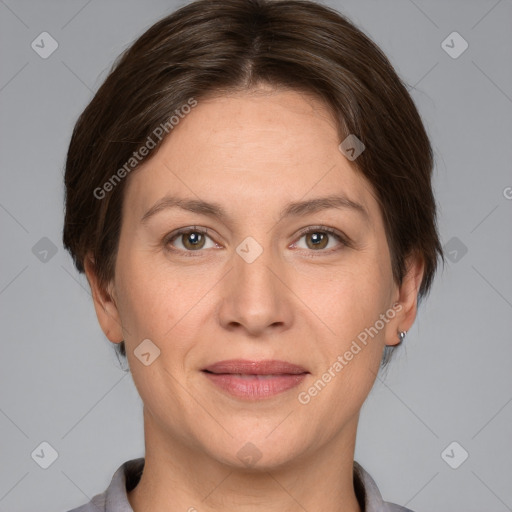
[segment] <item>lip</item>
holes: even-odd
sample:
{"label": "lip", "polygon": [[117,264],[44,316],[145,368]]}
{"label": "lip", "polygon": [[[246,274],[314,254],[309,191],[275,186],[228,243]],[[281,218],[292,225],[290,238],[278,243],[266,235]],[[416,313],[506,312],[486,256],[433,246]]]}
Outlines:
{"label": "lip", "polygon": [[299,385],[309,373],[305,368],[285,361],[273,360],[254,361],[246,360],[227,360],[212,364],[202,370],[204,374],[211,382],[224,391],[235,397],[251,400],[256,400],[268,398],[291,389]]}
{"label": "lip", "polygon": [[306,369],[300,366],[285,361],[275,360],[269,360],[255,361],[241,359],[218,361],[202,370],[217,374],[235,374],[258,375],[264,375],[287,374],[295,375],[304,373],[308,373]]}

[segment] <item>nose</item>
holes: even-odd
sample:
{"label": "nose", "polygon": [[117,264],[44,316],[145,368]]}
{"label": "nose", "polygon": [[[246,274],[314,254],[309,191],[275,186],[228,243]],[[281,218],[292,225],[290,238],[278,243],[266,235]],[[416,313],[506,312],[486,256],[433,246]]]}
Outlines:
{"label": "nose", "polygon": [[281,260],[269,249],[265,250],[253,261],[249,258],[245,258],[237,252],[233,253],[231,270],[222,282],[221,303],[219,307],[219,320],[224,328],[231,331],[244,331],[251,336],[263,336],[285,331],[290,328],[293,322],[293,294],[287,283],[287,271]]}

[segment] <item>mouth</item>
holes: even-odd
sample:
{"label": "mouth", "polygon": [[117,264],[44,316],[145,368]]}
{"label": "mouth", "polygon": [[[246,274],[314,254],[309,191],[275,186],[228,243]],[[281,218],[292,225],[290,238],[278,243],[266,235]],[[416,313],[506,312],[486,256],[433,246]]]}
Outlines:
{"label": "mouth", "polygon": [[201,370],[212,384],[230,395],[241,399],[254,400],[269,398],[298,386],[306,377],[309,373],[305,368],[285,361],[269,360],[258,361],[240,360],[229,360],[215,363]]}
{"label": "mouth", "polygon": [[298,375],[304,373],[309,373],[305,368],[288,362],[276,360],[264,360],[260,361],[240,360],[228,360],[215,363],[203,369],[204,371],[215,374],[257,375],[262,376],[291,375]]}

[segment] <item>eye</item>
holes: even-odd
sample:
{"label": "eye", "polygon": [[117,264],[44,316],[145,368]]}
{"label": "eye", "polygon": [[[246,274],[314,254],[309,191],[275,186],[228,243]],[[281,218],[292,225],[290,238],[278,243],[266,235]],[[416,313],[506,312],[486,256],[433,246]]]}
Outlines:
{"label": "eye", "polygon": [[[316,252],[332,252],[338,250],[344,246],[350,246],[348,239],[342,234],[331,228],[323,226],[314,226],[303,230],[300,234],[300,239],[305,238],[306,242],[306,249],[310,249]],[[336,239],[341,247],[337,248],[335,244],[333,249],[332,244],[329,248],[329,245],[333,238]],[[293,246],[297,246],[296,242]],[[323,250],[327,248],[327,250]]]}
{"label": "eye", "polygon": [[[208,236],[208,230],[194,226],[187,228],[183,228],[167,236],[164,241],[165,247],[171,246],[171,250],[175,249],[187,252],[196,252],[205,249],[211,248],[216,246],[215,242]],[[210,240],[212,244],[208,247],[207,240]]]}

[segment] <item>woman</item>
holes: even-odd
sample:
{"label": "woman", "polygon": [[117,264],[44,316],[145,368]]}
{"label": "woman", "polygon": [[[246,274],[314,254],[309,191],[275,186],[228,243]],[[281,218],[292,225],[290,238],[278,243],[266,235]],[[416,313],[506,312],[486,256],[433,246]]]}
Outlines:
{"label": "woman", "polygon": [[416,107],[386,57],[363,33],[338,13],[311,1],[200,0],[183,7],[147,30],[121,57],[75,126],[66,162],[66,213],[63,240],[80,272],[86,272],[100,326],[127,362],[144,405],[145,457],[126,462],[117,470],[108,489],[75,511],[269,511],[324,510],[346,512],[407,511],[404,507],[384,502],[371,476],[353,459],[359,413],[379,371],[414,322],[418,303],[429,291],[442,252],[436,226],[436,208],[431,186],[432,150]]}

